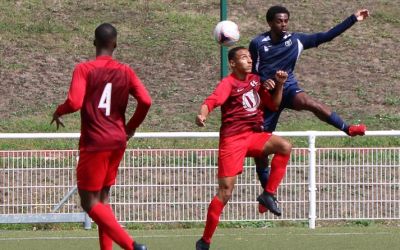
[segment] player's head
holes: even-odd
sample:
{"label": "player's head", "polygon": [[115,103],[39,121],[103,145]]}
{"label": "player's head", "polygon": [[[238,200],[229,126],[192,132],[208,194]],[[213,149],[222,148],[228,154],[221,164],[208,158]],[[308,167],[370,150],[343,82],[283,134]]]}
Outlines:
{"label": "player's head", "polygon": [[231,68],[233,73],[240,74],[244,74],[251,73],[252,69],[252,61],[250,53],[248,49],[242,46],[238,46],[240,47],[235,47],[229,50],[228,55],[229,64]]}
{"label": "player's head", "polygon": [[117,32],[116,28],[112,25],[108,23],[104,23],[100,25],[95,29],[95,36],[94,45],[95,45],[97,49],[108,49],[112,50],[116,47],[117,41]]}
{"label": "player's head", "polygon": [[270,27],[272,32],[275,33],[280,36],[287,32],[287,29],[290,16],[290,13],[285,7],[277,5],[269,8],[266,14],[266,19]]}

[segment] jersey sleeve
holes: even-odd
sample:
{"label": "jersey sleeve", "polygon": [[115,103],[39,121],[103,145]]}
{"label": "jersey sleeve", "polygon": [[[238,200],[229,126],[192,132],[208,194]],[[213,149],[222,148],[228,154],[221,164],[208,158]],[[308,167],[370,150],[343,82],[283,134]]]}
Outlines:
{"label": "jersey sleeve", "polygon": [[264,107],[268,108],[270,110],[275,110],[277,108],[273,102],[272,97],[269,91],[261,87],[260,88],[258,92],[260,96],[261,101],[263,106]]}
{"label": "jersey sleeve", "polygon": [[211,95],[210,95],[204,100],[203,104],[207,106],[209,111],[210,112],[217,107],[222,105],[228,98],[232,89],[232,87],[229,81],[224,81],[223,79],[217,86]]}
{"label": "jersey sleeve", "polygon": [[147,90],[141,81],[136,74],[131,68],[127,67],[129,82],[130,85],[129,90],[130,94],[137,100],[137,106],[135,112],[126,125],[127,129],[131,130],[135,129],[140,126],[147,114],[149,110],[152,103],[152,100]]}
{"label": "jersey sleeve", "polygon": [[316,47],[323,43],[328,42],[332,40],[344,32],[349,28],[355,23],[357,22],[357,17],[353,14],[342,22],[326,32],[322,32],[310,34],[299,33],[299,39],[302,43],[305,49]]}
{"label": "jersey sleeve", "polygon": [[73,74],[68,94],[66,101],[62,104],[58,106],[56,112],[59,116],[67,114],[72,113],[80,109],[82,106],[86,90],[87,81],[86,76],[87,75],[82,64],[78,64],[75,68]]}

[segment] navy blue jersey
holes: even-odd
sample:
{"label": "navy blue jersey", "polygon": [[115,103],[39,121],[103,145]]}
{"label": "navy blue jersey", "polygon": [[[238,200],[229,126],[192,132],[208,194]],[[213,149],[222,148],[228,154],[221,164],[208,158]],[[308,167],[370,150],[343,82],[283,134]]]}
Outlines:
{"label": "navy blue jersey", "polygon": [[357,20],[356,16],[352,15],[336,26],[326,32],[315,33],[311,34],[299,33],[288,33],[277,43],[273,43],[270,36],[270,32],[263,33],[254,38],[250,43],[249,48],[253,62],[253,73],[259,74],[262,82],[268,79],[273,79],[276,71],[281,70],[288,72],[288,78],[284,87],[286,88],[290,85],[297,83],[294,73],[295,65],[303,50],[319,46],[322,43],[330,41],[352,26]]}

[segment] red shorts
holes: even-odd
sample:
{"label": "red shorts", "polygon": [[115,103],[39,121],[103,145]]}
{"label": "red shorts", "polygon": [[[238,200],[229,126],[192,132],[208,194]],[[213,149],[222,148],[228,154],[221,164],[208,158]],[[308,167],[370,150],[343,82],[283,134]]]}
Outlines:
{"label": "red shorts", "polygon": [[115,180],[117,175],[119,164],[125,152],[125,148],[121,149],[106,151],[80,151],[79,159],[78,164],[76,171],[77,175],[77,185],[79,189],[89,191],[100,191],[102,188],[111,186],[115,184]]}
{"label": "red shorts", "polygon": [[258,157],[262,156],[264,145],[268,141],[272,134],[265,132],[259,132],[247,131],[237,135],[226,137],[220,139],[218,158],[218,178],[226,177],[230,177],[235,176],[243,172],[243,165],[245,157]]}

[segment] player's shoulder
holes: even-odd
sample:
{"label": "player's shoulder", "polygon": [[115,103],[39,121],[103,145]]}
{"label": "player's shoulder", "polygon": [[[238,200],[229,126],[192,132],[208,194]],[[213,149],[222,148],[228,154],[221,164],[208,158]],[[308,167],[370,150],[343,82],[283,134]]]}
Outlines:
{"label": "player's shoulder", "polygon": [[83,61],[85,62],[80,62],[76,64],[75,63],[74,70],[74,71],[78,71],[82,72],[83,71],[87,71],[91,68],[90,63],[90,61]]}
{"label": "player's shoulder", "polygon": [[229,74],[220,80],[220,83],[230,83],[234,81],[234,78],[232,73]]}
{"label": "player's shoulder", "polygon": [[218,85],[221,85],[225,87],[231,87],[235,85],[236,79],[237,78],[235,78],[233,73],[231,73],[222,79],[220,81]]}
{"label": "player's shoulder", "polygon": [[253,43],[257,44],[265,41],[270,40],[270,34],[269,32],[265,32],[260,34],[259,34],[254,37],[251,41],[251,43]]}
{"label": "player's shoulder", "polygon": [[91,68],[96,65],[96,60],[94,59],[88,59],[88,60],[77,63],[75,66],[76,69],[87,69]]}

